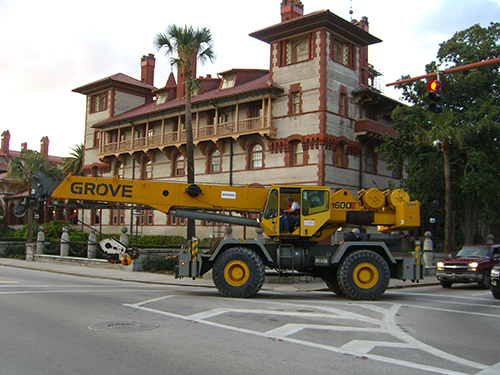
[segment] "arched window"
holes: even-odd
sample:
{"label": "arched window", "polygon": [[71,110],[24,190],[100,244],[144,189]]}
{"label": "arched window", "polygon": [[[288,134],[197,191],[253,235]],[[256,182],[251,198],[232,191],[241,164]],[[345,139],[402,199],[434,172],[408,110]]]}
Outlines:
{"label": "arched window", "polygon": [[303,165],[303,152],[302,143],[300,142],[296,142],[292,144],[292,165]]}
{"label": "arched window", "polygon": [[182,154],[178,154],[175,159],[173,168],[174,176],[184,176],[185,170],[185,164],[184,157]]}
{"label": "arched window", "polygon": [[214,149],[211,153],[209,163],[210,161],[210,173],[216,173],[221,172],[221,154],[219,150],[218,149]]}
{"label": "arched window", "polygon": [[309,35],[290,40],[286,44],[286,64],[298,63],[299,62],[304,61],[309,59]]}
{"label": "arched window", "polygon": [[261,145],[260,144],[256,144],[252,147],[251,152],[251,163],[250,165],[251,169],[259,169],[263,167],[263,149]]}

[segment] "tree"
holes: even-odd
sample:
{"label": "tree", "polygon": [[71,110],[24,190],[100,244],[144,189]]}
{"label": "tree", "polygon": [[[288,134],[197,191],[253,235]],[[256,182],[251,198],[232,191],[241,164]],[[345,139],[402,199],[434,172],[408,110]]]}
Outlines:
{"label": "tree", "polygon": [[69,157],[64,158],[60,164],[62,168],[64,174],[81,175],[83,166],[83,144],[73,146],[75,148],[71,148],[71,152]]}
{"label": "tree", "polygon": [[[178,26],[173,24],[168,27],[165,33],[161,33],[157,34],[154,40],[154,44],[157,50],[165,50],[165,55],[171,56],[171,65],[177,68],[184,80],[185,90],[185,117],[186,139],[186,157],[187,179],[187,183],[194,183],[195,178],[194,159],[194,150],[192,124],[191,97],[199,89],[200,85],[195,76],[194,62],[199,61],[203,63],[208,60],[213,61],[215,57],[211,32],[208,28],[195,29],[187,26]],[[195,235],[195,220],[188,220],[187,237],[189,239]]]}
{"label": "tree", "polygon": [[[394,127],[399,133],[398,139],[385,144],[382,149],[391,160],[396,160],[399,166],[405,158],[409,161],[408,171],[413,174],[405,183],[409,185],[413,193],[426,183],[414,172],[420,172],[429,179],[428,170],[441,170],[445,178],[441,181],[445,188],[416,193],[427,199],[426,203],[437,202],[442,205],[444,195],[446,217],[445,232],[445,251],[451,252],[453,248],[454,227],[461,228],[466,243],[473,243],[478,222],[491,223],[499,220],[498,209],[500,205],[497,184],[498,180],[497,161],[500,156],[500,79],[497,65],[481,67],[471,71],[449,74],[443,77],[443,101],[445,108],[443,115],[431,115],[427,109],[427,92],[425,82],[419,81],[398,85],[403,91],[403,98],[413,106],[399,108],[393,113]],[[426,68],[428,73],[482,61],[500,56],[500,23],[492,23],[486,28],[475,25],[463,31],[458,32],[449,40],[441,44],[437,56],[439,61],[430,63]],[[443,156],[443,163],[440,167],[430,159],[425,160],[422,156],[432,152],[431,145],[436,145]],[[417,166],[416,163],[428,162],[430,164]],[[439,192],[442,196],[436,197]]]}
{"label": "tree", "polygon": [[60,173],[59,169],[50,165],[44,157],[38,152],[31,150],[22,150],[20,156],[21,157],[11,159],[8,166],[7,175],[8,178],[20,182],[24,188],[29,188],[31,176],[33,172],[41,172],[48,177],[55,177]]}

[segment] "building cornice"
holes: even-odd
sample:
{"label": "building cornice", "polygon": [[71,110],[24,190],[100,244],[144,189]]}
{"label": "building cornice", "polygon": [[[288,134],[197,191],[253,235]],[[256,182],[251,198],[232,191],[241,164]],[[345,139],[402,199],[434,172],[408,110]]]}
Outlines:
{"label": "building cornice", "polygon": [[342,37],[360,46],[367,46],[373,44],[380,43],[382,40],[370,34],[359,27],[351,23],[332,13],[328,10],[325,10],[316,12],[275,25],[249,34],[250,36],[262,41],[269,43],[286,39],[290,37],[313,31],[318,29],[325,28]]}

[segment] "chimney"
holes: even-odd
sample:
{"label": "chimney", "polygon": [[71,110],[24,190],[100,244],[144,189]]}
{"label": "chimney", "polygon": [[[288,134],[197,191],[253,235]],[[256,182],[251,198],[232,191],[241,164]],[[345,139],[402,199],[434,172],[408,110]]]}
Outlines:
{"label": "chimney", "polygon": [[[369,64],[368,61],[368,46],[364,46],[360,48],[359,56],[360,64],[360,68],[359,83],[362,85],[368,86],[371,77]],[[353,23],[358,27],[366,32],[369,32],[369,24],[367,16],[363,16],[361,20]]]}
{"label": "chimney", "polygon": [[7,131],[4,131],[1,135],[1,152],[7,154],[9,153],[10,143],[10,133],[7,129]]}
{"label": "chimney", "polygon": [[285,22],[297,18],[302,17],[304,13],[304,6],[300,0],[282,0],[281,7],[281,22]]}
{"label": "chimney", "polygon": [[153,54],[148,54],[148,56],[144,55],[141,59],[141,81],[151,86],[154,86],[154,76],[155,62],[155,58]]}
{"label": "chimney", "polygon": [[27,149],[27,142],[25,142],[21,144],[21,151],[26,151]]}
{"label": "chimney", "polygon": [[42,138],[40,142],[40,154],[43,156],[41,157],[47,158],[49,154],[48,152],[49,146],[49,138],[46,136]]}
{"label": "chimney", "polygon": [[369,32],[369,26],[368,19],[365,15],[364,17],[362,17],[361,21],[356,22],[355,25],[367,32]]}

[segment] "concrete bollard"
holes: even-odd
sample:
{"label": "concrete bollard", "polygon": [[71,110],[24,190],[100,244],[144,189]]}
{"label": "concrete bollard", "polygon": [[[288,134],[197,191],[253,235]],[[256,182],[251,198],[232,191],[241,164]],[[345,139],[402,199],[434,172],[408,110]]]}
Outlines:
{"label": "concrete bollard", "polygon": [[264,243],[265,243],[265,237],[263,236],[263,232],[264,232],[262,228],[256,228],[255,231],[257,235],[256,238],[256,240],[261,242]]}
{"label": "concrete bollard", "polygon": [[62,229],[63,232],[61,236],[60,249],[60,256],[65,256],[65,257],[69,256],[69,239],[68,228],[64,227]]}
{"label": "concrete bollard", "polygon": [[494,236],[492,234],[488,234],[490,235],[487,235],[487,239],[486,244],[494,244]]}
{"label": "concrete bollard", "polygon": [[38,229],[36,247],[36,254],[44,254],[45,252],[45,228],[42,226],[41,225]]}
{"label": "concrete bollard", "polygon": [[97,257],[98,246],[99,246],[97,238],[96,230],[93,228],[91,228],[91,233],[90,233],[88,238],[87,253],[87,258],[89,259],[93,259]]}
{"label": "concrete bollard", "polygon": [[28,261],[34,261],[34,254],[36,250],[36,244],[34,243],[26,243],[26,256],[25,260]]}
{"label": "concrete bollard", "polygon": [[429,268],[434,266],[433,253],[433,242],[431,238],[433,234],[429,231],[424,232],[425,239],[423,243],[423,248],[424,254],[423,256],[426,268]]}
{"label": "concrete bollard", "polygon": [[232,234],[233,230],[231,226],[232,225],[227,225],[229,226],[226,226],[224,230],[225,234],[225,239],[233,240],[231,239],[233,239]]}
{"label": "concrete bollard", "polygon": [[121,229],[120,242],[128,247],[129,247],[129,239],[127,234],[128,228],[126,227],[122,227]]}

